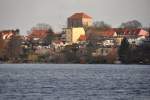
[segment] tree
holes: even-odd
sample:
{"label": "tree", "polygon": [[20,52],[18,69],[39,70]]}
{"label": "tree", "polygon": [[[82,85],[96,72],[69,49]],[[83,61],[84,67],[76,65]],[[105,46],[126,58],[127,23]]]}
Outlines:
{"label": "tree", "polygon": [[119,48],[118,52],[120,60],[124,63],[128,63],[128,54],[130,49],[129,44],[129,43],[126,37],[124,37]]}
{"label": "tree", "polygon": [[50,44],[52,41],[53,40],[57,37],[55,35],[52,28],[49,28],[46,34],[48,34],[44,37],[43,41],[46,45]]}
{"label": "tree", "polygon": [[29,53],[27,59],[32,62],[34,62],[34,63],[38,61],[38,55],[32,52],[33,53]]}
{"label": "tree", "polygon": [[77,52],[79,48],[78,44],[74,43],[76,44],[68,45],[66,46],[62,52],[64,54],[66,61],[66,62],[73,63],[78,63],[80,61],[77,55]]}
{"label": "tree", "polygon": [[30,36],[36,38],[40,38],[40,41],[42,44],[49,45],[51,42],[55,37],[55,36],[54,32],[52,28],[49,24],[43,23],[38,23],[40,24],[36,24],[36,26],[31,28],[31,31],[29,33]]}
{"label": "tree", "polygon": [[5,46],[5,42],[1,37],[0,39],[0,57],[1,61],[3,58],[3,54]]}
{"label": "tree", "polygon": [[21,30],[17,29],[15,31],[18,36],[20,32],[20,31]]}
{"label": "tree", "polygon": [[120,26],[120,28],[122,28],[135,29],[140,28],[142,27],[142,25],[139,21],[135,20],[131,20],[133,21],[128,21],[124,23],[123,22]]}
{"label": "tree", "polygon": [[52,29],[50,25],[45,23],[40,23],[36,24],[36,25],[34,28],[33,26],[31,30],[37,30],[35,29],[40,30],[47,30]]}
{"label": "tree", "polygon": [[111,28],[111,26],[103,21],[97,21],[93,23],[93,26],[94,28],[102,30],[109,29]]}
{"label": "tree", "polygon": [[22,51],[21,45],[21,41],[22,41],[20,37],[21,36],[15,36],[11,38],[6,45],[5,52],[6,59],[7,58],[11,60],[12,59],[18,59],[21,53],[22,53],[21,49]]}
{"label": "tree", "polygon": [[107,61],[107,63],[114,63],[116,61],[117,57],[117,49],[113,47],[112,49],[106,57]]}

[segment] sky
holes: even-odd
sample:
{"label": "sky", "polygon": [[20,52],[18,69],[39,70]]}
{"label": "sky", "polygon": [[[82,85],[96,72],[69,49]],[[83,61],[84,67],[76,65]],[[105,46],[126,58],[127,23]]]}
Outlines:
{"label": "sky", "polygon": [[38,23],[46,23],[51,25],[55,32],[61,31],[61,29],[65,27],[67,22],[67,17],[71,16],[73,13],[80,12],[84,12],[91,16],[93,19],[93,21],[103,21],[109,24],[113,27],[117,27],[123,22],[129,21],[132,20],[139,20],[143,25],[144,26],[150,26],[150,0],[0,0],[0,30],[7,29],[14,29],[19,28],[21,32],[21,34],[25,34],[34,26]]}

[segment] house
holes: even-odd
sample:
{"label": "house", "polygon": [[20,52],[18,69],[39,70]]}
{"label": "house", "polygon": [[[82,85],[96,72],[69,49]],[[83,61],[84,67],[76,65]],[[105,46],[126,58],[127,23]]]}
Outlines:
{"label": "house", "polygon": [[116,37],[117,36],[117,32],[116,34],[115,30],[112,29],[100,30],[93,28],[91,28],[87,31],[86,36],[87,34],[87,39],[92,39],[90,38],[96,39],[103,38],[104,37],[108,37],[106,38],[111,37],[109,38],[113,37]]}
{"label": "house", "polygon": [[139,45],[141,42],[143,40],[147,37],[149,36],[149,32],[145,31],[147,30],[141,29],[124,29],[118,28],[113,30],[117,31],[115,32],[117,33],[117,37],[115,39],[118,44],[119,45],[120,45],[123,38],[126,37],[131,45]]}
{"label": "house", "polygon": [[0,38],[3,38],[1,39],[6,40],[11,39],[11,38],[19,33],[19,30],[17,29],[15,30],[6,30],[0,31]]}
{"label": "house", "polygon": [[70,28],[71,27],[84,27],[84,26],[88,27],[92,25],[92,17],[91,17],[88,15],[82,12],[80,13],[76,13],[69,17],[68,18],[68,25],[66,25]]}
{"label": "house", "polygon": [[114,39],[117,35],[117,33],[112,29],[100,30],[93,28],[91,28],[91,29],[87,31],[86,35],[87,37],[87,41],[91,44],[97,46],[95,45],[106,46],[111,46],[115,45],[115,43]]}
{"label": "house", "polygon": [[93,51],[95,52],[92,52],[92,56],[95,58],[97,58],[95,59],[99,61],[97,62],[104,63],[115,63],[116,60],[118,55],[117,56],[118,52],[117,54],[117,48],[113,47],[107,47],[99,46],[98,48]]}
{"label": "house", "polygon": [[97,49],[96,48],[95,52],[92,53],[93,56],[107,56],[111,50],[111,48],[107,48],[101,47]]}
{"label": "house", "polygon": [[107,39],[103,41],[103,46],[106,46],[104,47],[109,46],[110,46],[110,47],[115,45],[115,43],[114,39],[110,39],[112,38],[108,39]]}
{"label": "house", "polygon": [[66,34],[66,42],[69,43],[78,43],[79,41],[80,36],[85,35],[85,31],[83,27],[79,27],[75,28],[65,28],[64,31]]}
{"label": "house", "polygon": [[26,36],[29,38],[27,40],[31,42],[33,44],[37,44],[35,45],[39,44],[44,45],[49,45],[51,42],[53,38],[54,40],[55,33],[51,31],[48,30],[50,29],[38,29],[34,28],[36,29],[32,29],[30,33],[27,33],[30,35]]}
{"label": "house", "polygon": [[47,34],[48,30],[42,29],[44,30],[40,29],[34,29],[29,33],[28,38],[35,40],[38,40],[47,36]]}
{"label": "house", "polygon": [[47,36],[50,36],[54,34],[54,33],[50,25],[48,24],[42,23],[38,23],[40,24],[37,24],[33,27],[31,29],[28,33],[28,40],[33,41],[39,41],[43,42],[43,40],[46,44],[49,44],[49,41],[44,41],[46,39],[48,38],[46,37],[50,38]]}
{"label": "house", "polygon": [[115,29],[114,27],[114,29],[118,36],[127,36],[125,37],[130,36],[139,36],[137,37],[143,36],[148,37],[149,36],[149,32],[148,32],[145,30],[140,28],[138,29],[127,29],[117,28]]}
{"label": "house", "polygon": [[64,47],[68,44],[64,44],[63,41],[59,40],[54,40],[56,41],[52,41],[52,46],[56,52],[58,52],[64,49]]}
{"label": "house", "polygon": [[146,38],[145,41],[144,39],[140,45],[147,47],[149,47],[150,49],[150,38]]}

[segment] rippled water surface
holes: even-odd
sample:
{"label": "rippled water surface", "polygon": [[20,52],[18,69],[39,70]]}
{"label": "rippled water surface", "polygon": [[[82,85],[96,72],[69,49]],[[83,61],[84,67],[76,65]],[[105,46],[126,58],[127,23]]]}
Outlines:
{"label": "rippled water surface", "polygon": [[18,64],[10,65],[0,65],[0,100],[150,100],[150,66],[146,65],[77,65],[69,64],[67,65],[63,64],[59,65],[51,64]]}

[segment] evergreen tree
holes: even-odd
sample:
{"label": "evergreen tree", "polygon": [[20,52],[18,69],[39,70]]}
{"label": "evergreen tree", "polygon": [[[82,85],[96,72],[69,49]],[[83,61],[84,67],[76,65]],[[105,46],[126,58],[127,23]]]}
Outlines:
{"label": "evergreen tree", "polygon": [[128,55],[129,57],[130,46],[129,48],[129,43],[126,37],[124,37],[122,41],[118,51],[119,57],[123,64],[124,63],[129,63],[128,60],[129,62]]}

